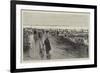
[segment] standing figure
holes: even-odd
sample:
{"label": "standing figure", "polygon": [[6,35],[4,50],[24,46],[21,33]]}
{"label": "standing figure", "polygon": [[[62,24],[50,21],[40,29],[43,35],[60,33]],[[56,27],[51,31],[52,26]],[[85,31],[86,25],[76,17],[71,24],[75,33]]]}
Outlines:
{"label": "standing figure", "polygon": [[39,48],[40,52],[39,52],[41,59],[44,59],[44,45],[42,39],[43,35],[42,32],[40,32],[38,33],[39,39]]}
{"label": "standing figure", "polygon": [[[48,36],[47,34],[45,41],[44,42],[45,46],[46,54],[47,59],[50,59],[51,58],[50,53],[51,48],[49,38],[48,40]],[[46,31],[46,33],[47,33],[47,32]]]}
{"label": "standing figure", "polygon": [[35,37],[33,36],[35,35],[31,34],[30,33],[29,38],[30,47],[29,52],[29,56],[32,60],[34,57],[34,52],[33,54],[34,50],[35,46],[34,47],[34,42],[35,42],[33,38]]}

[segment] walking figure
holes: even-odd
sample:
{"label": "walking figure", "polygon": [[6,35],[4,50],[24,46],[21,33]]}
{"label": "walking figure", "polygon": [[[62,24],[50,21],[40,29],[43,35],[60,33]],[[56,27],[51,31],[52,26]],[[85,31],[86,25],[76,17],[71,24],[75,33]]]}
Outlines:
{"label": "walking figure", "polygon": [[50,52],[51,48],[49,39],[48,38],[47,36],[44,42],[45,46],[46,54],[47,59],[50,59],[51,55],[50,57]]}

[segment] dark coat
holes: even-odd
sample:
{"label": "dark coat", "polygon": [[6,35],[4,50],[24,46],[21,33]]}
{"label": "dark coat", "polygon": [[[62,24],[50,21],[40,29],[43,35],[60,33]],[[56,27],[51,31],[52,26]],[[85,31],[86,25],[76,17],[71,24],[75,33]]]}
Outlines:
{"label": "dark coat", "polygon": [[46,50],[46,51],[50,51],[51,49],[50,42],[48,38],[46,38],[44,42]]}

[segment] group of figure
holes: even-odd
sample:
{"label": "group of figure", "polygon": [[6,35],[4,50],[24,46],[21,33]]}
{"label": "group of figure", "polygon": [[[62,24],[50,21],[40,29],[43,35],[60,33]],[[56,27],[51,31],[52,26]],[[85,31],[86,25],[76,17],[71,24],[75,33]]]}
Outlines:
{"label": "group of figure", "polygon": [[48,34],[49,35],[48,31],[41,31],[43,32],[39,31],[41,32],[38,31],[38,32],[34,30],[33,32],[34,33],[30,35],[30,50],[29,54],[31,58],[32,57],[34,59],[50,59],[51,57],[50,53],[51,47],[49,39],[49,38]]}

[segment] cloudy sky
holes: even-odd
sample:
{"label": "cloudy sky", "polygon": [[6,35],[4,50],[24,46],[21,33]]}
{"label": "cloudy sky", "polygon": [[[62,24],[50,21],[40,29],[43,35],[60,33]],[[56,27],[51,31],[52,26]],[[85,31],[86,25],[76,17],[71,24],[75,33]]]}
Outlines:
{"label": "cloudy sky", "polygon": [[77,12],[79,13],[75,12],[60,12],[46,11],[35,11],[23,10],[21,11],[22,13],[21,17],[22,15],[22,24],[25,26],[31,26],[29,25],[33,26],[37,26],[35,25],[41,26],[46,25],[44,26],[49,26],[53,25],[53,27],[56,26],[60,26],[61,28],[61,26],[73,28],[78,28],[79,27],[88,29],[89,28],[90,20],[89,16],[90,17],[89,15],[91,14],[87,13],[81,13]]}

